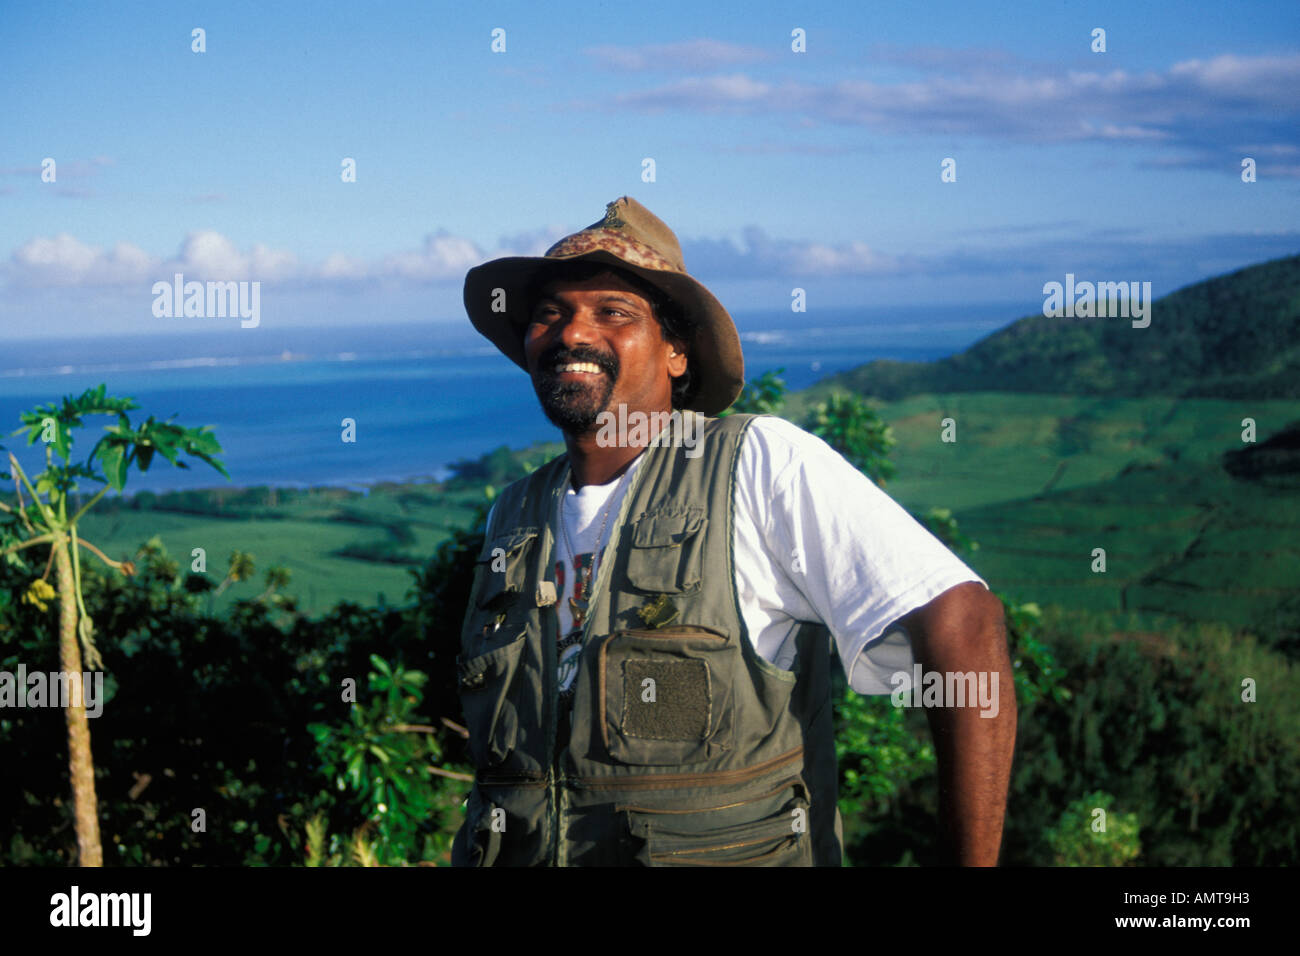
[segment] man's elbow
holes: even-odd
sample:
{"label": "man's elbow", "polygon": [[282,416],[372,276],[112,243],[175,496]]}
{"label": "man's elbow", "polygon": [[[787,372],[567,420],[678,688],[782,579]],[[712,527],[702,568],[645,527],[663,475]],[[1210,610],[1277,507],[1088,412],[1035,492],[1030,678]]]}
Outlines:
{"label": "man's elbow", "polygon": [[980,582],[969,581],[952,587],[903,619],[904,626],[927,642],[951,643],[955,647],[970,649],[976,645],[1005,646],[1006,636],[1004,609],[1001,599]]}
{"label": "man's elbow", "polygon": [[988,633],[990,637],[1005,644],[1006,636],[1006,627],[1004,605],[1000,597],[984,586],[976,582],[969,582],[977,589],[977,595],[979,623],[983,625],[977,629],[982,633]]}

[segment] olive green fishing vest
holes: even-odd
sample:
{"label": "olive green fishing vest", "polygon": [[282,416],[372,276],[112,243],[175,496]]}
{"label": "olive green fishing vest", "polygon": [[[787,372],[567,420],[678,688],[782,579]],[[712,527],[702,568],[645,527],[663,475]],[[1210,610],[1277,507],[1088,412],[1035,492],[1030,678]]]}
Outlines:
{"label": "olive green fishing vest", "polygon": [[799,866],[840,864],[841,844],[830,688],[831,635],[819,621],[800,625],[793,671],[782,670],[755,653],[740,613],[733,559],[733,506],[738,452],[753,415],[712,418],[694,415],[696,447],[678,445],[682,423],[676,420],[644,454],[631,479],[590,595],[568,739],[557,739],[556,521],[569,464],[565,454],[501,492],[478,562],[458,660],[458,679],[476,772],[464,824],[454,840],[453,863],[460,866],[593,865]]}

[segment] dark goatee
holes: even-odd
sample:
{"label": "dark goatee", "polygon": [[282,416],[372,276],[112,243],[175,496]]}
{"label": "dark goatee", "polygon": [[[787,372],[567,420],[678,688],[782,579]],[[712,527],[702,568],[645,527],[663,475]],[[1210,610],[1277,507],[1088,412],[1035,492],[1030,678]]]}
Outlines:
{"label": "dark goatee", "polygon": [[[558,347],[547,352],[539,362],[533,383],[543,411],[551,422],[567,434],[580,435],[594,430],[600,413],[606,411],[619,370],[617,358],[587,347],[571,349]],[[561,380],[554,370],[557,365],[573,362],[588,362],[596,364],[604,373],[604,377],[589,384]]]}

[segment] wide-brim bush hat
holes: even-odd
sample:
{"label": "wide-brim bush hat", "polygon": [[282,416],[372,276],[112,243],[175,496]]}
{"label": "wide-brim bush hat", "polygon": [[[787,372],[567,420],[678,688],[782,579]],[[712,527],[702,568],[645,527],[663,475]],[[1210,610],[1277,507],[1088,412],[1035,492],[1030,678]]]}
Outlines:
{"label": "wide-brim bush hat", "polygon": [[712,416],[731,406],[744,386],[743,358],[738,332],[728,312],[706,287],[686,272],[679,242],[671,229],[635,199],[625,196],[607,204],[604,218],[554,243],[542,257],[508,257],[496,259],[470,269],[464,282],[464,304],[473,326],[527,372],[523,338],[530,320],[526,289],[543,271],[562,261],[591,260],[627,270],[664,293],[681,307],[692,331],[687,350],[700,383],[687,407]]}

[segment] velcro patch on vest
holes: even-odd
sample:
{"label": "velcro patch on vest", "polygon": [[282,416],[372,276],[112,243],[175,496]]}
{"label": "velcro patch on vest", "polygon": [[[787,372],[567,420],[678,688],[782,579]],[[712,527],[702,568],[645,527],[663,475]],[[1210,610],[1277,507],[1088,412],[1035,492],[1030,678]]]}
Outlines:
{"label": "velcro patch on vest", "polygon": [[699,740],[707,736],[711,721],[711,689],[708,664],[700,660],[682,660],[674,661],[631,659],[623,662],[624,706],[621,729],[626,736],[666,740]]}

